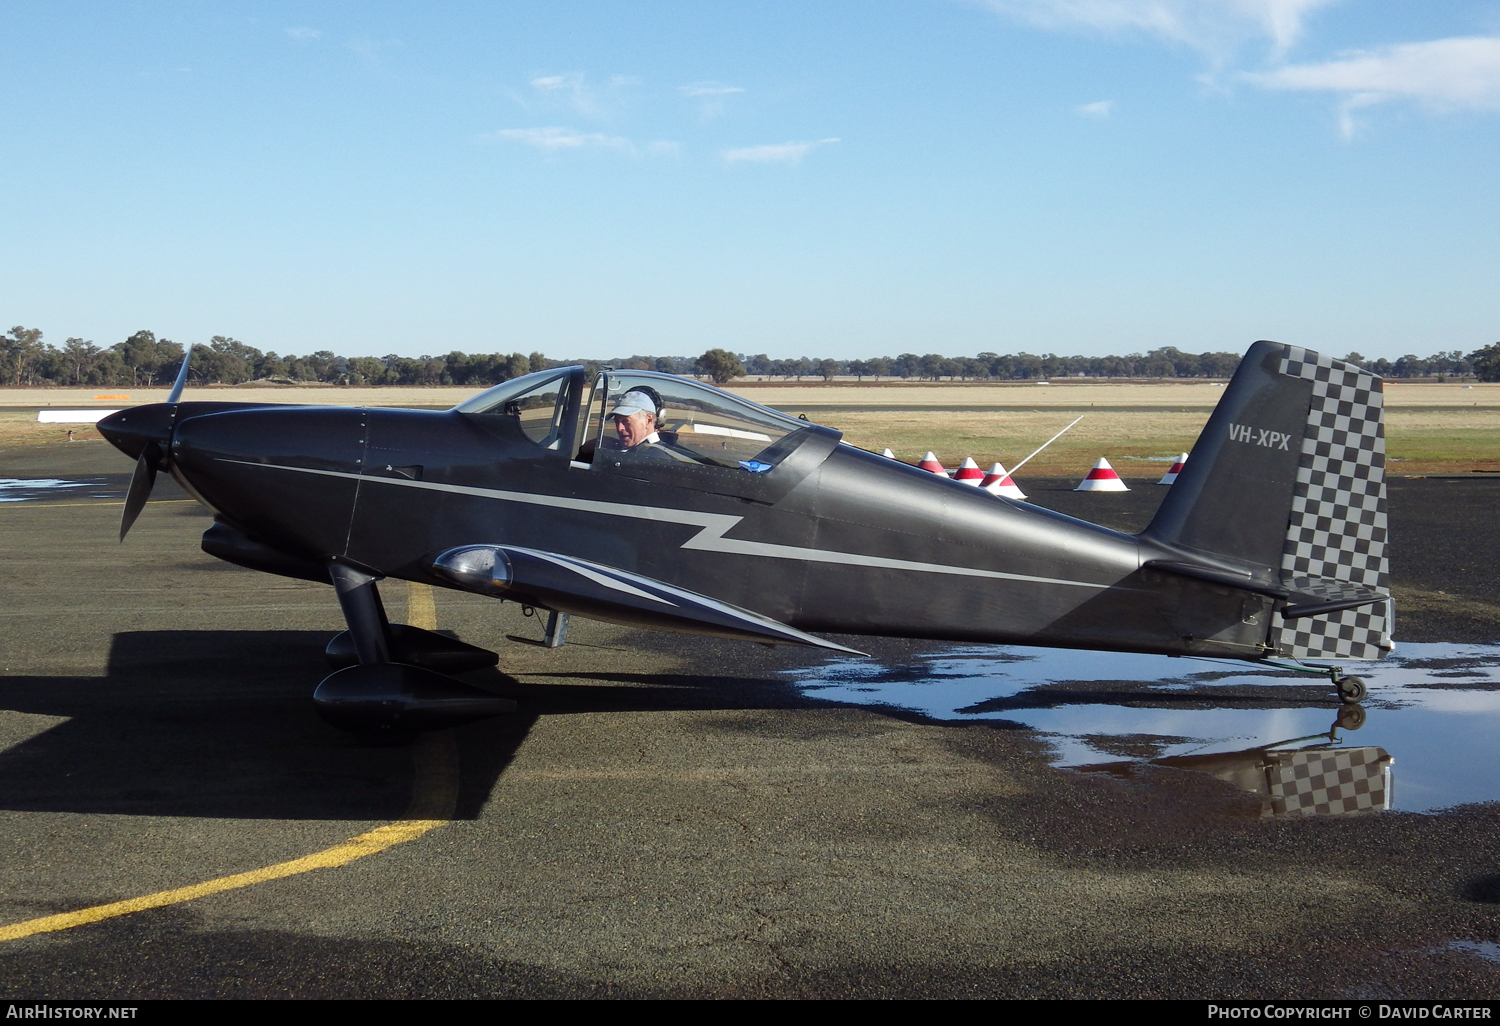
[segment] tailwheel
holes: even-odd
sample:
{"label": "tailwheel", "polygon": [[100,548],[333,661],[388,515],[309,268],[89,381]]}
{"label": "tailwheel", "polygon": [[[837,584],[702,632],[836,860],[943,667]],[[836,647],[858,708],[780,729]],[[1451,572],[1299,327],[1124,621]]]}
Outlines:
{"label": "tailwheel", "polygon": [[1334,681],[1340,701],[1346,704],[1356,704],[1362,702],[1367,695],[1367,686],[1362,679],[1355,677],[1341,677]]}
{"label": "tailwheel", "polygon": [[1334,729],[1342,729],[1350,731],[1358,730],[1364,725],[1367,715],[1363,706],[1358,704],[1340,705],[1337,715]]}

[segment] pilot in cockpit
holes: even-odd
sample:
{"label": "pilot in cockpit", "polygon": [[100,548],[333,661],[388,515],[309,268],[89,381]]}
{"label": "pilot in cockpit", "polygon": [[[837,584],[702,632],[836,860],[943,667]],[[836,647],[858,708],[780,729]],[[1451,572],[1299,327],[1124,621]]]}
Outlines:
{"label": "pilot in cockpit", "polygon": [[633,457],[664,462],[699,463],[696,459],[664,440],[659,433],[660,417],[663,407],[660,395],[651,387],[637,385],[619,397],[609,415],[613,421],[617,438],[617,448]]}

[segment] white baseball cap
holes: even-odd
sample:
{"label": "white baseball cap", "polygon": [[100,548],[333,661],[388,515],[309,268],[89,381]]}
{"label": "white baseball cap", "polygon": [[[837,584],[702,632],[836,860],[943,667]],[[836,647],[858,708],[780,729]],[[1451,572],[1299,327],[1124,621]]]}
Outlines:
{"label": "white baseball cap", "polygon": [[639,390],[626,391],[616,402],[616,406],[610,411],[610,416],[627,416],[644,411],[654,415],[659,412],[655,403],[649,395]]}

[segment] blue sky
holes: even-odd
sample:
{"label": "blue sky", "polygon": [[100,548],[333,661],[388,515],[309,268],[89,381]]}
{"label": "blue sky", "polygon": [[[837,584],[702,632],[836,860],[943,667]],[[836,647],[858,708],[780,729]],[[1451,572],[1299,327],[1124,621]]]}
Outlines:
{"label": "blue sky", "polygon": [[1241,350],[1260,337],[1373,357],[1481,347],[1500,338],[1500,0],[937,0],[470,3],[9,3],[0,12],[0,320],[42,328],[54,344],[75,335],[108,345],[143,327],[181,342],[228,334],[266,350],[363,354],[539,350],[558,357],[732,350],[848,358],[900,352]]}

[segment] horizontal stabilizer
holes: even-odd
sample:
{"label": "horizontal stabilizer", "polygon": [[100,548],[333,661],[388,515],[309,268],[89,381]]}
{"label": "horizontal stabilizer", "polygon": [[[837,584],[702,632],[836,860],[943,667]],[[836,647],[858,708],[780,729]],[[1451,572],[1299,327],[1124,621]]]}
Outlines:
{"label": "horizontal stabilizer", "polygon": [[1144,568],[1193,578],[1269,596],[1286,602],[1277,612],[1283,620],[1323,615],[1385,602],[1392,597],[1387,591],[1342,580],[1307,576],[1268,579],[1249,570],[1240,570],[1230,567],[1164,559],[1152,559],[1143,563]]}
{"label": "horizontal stabilizer", "polygon": [[775,644],[798,644],[854,654],[864,654],[796,629],[760,614],[643,576],[574,557],[516,546],[473,545],[448,549],[427,561],[433,572],[461,588],[559,612],[626,625]]}
{"label": "horizontal stabilizer", "polygon": [[1386,601],[1392,596],[1386,591],[1345,581],[1303,576],[1282,581],[1290,593],[1287,606],[1279,614],[1285,619],[1314,616],[1351,609]]}

